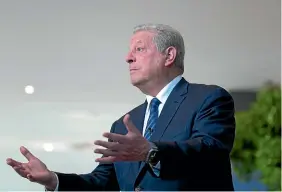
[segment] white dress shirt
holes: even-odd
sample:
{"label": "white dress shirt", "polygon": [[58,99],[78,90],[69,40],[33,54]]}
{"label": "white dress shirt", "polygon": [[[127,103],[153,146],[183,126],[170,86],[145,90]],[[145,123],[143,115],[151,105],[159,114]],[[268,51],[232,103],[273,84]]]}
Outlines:
{"label": "white dress shirt", "polygon": [[[167,99],[174,88],[178,83],[181,80],[182,76],[180,75],[175,78],[160,91],[156,96],[157,99],[161,102],[159,105],[158,112],[158,116],[160,115],[164,105],[165,105]],[[151,100],[155,97],[149,96],[151,95],[146,95],[147,103],[147,107],[144,120],[143,133],[144,136],[147,124],[147,122],[150,114],[150,110],[149,108]],[[158,162],[155,166],[151,166],[155,175],[158,176],[159,176],[160,172],[160,162]]]}
{"label": "white dress shirt", "polygon": [[[159,105],[158,112],[159,114],[157,115],[160,115],[164,105],[170,94],[174,88],[178,83],[181,80],[182,76],[180,75],[175,78],[160,91],[156,96],[156,98],[161,102]],[[150,112],[149,108],[151,100],[155,97],[149,96],[151,95],[146,95],[146,99],[148,104],[147,105],[144,121],[143,132],[143,136],[144,134],[146,129],[147,123],[150,113]],[[154,167],[157,171],[155,171],[154,171],[157,176],[159,174],[158,170],[160,169],[160,163],[159,163]],[[57,180],[57,185],[55,190],[53,191],[58,191],[59,181],[57,176],[56,174]]]}

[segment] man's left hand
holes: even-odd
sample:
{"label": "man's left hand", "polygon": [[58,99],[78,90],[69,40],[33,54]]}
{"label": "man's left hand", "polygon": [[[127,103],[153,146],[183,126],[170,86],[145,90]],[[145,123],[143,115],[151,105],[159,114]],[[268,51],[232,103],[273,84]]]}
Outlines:
{"label": "man's left hand", "polygon": [[98,153],[104,156],[96,159],[96,162],[106,163],[110,163],[118,161],[144,161],[150,149],[150,143],[144,138],[140,132],[132,122],[130,118],[129,114],[126,114],[123,121],[128,131],[126,135],[117,134],[113,133],[104,133],[103,136],[114,142],[111,142],[98,140],[93,143],[95,144],[104,147],[104,149],[95,149],[93,152]]}

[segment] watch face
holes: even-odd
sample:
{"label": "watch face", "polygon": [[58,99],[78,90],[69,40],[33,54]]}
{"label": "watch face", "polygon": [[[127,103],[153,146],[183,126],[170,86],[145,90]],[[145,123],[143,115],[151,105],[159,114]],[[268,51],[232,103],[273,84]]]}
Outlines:
{"label": "watch face", "polygon": [[152,159],[155,158],[156,154],[156,151],[152,151],[151,153],[151,157]]}
{"label": "watch face", "polygon": [[157,151],[152,151],[150,155],[149,162],[152,164],[156,164],[158,162],[157,157]]}
{"label": "watch face", "polygon": [[158,157],[157,153],[158,155],[158,149],[156,145],[154,143],[150,142],[151,146],[151,151],[150,149],[149,153],[147,157],[147,160],[146,161],[152,165],[159,163],[157,162],[159,161],[157,155]]}

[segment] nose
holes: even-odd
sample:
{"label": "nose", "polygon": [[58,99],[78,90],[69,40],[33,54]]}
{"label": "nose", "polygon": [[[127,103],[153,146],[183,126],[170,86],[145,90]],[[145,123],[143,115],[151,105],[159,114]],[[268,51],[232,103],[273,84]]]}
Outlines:
{"label": "nose", "polygon": [[130,64],[136,61],[136,59],[132,53],[130,52],[129,52],[126,57],[126,62]]}

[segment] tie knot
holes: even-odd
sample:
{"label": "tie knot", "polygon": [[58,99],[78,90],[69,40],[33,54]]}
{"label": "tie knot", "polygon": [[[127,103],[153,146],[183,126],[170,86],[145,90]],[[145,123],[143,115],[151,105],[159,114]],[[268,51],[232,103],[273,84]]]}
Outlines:
{"label": "tie knot", "polygon": [[151,101],[150,105],[151,107],[149,108],[158,108],[159,104],[161,103],[157,98],[153,98]]}

